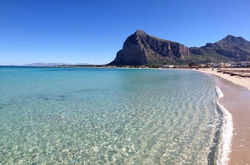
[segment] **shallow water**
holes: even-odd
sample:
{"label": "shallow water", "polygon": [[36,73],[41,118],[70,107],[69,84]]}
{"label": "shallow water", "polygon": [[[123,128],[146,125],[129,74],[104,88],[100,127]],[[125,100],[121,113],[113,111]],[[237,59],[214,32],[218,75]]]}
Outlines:
{"label": "shallow water", "polygon": [[220,121],[220,116],[216,102],[217,98],[214,81],[207,76],[195,71],[167,70],[82,68],[38,68],[12,67],[0,67],[0,164],[38,164],[45,163],[57,164],[61,163],[68,164],[213,164],[213,157],[216,146],[215,134]]}

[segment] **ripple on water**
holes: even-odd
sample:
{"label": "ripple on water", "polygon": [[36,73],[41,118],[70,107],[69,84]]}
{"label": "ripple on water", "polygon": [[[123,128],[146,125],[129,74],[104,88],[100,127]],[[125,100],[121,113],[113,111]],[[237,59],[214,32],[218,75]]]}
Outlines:
{"label": "ripple on water", "polygon": [[[30,73],[31,68],[11,70],[12,74],[5,71],[0,82],[0,92],[7,94],[0,97],[3,101],[0,105],[1,114],[0,119],[0,164],[40,164],[46,162],[52,164],[103,164],[107,163],[124,164],[208,164],[208,156],[212,147],[216,148],[215,135],[219,119],[216,107],[215,83],[207,77],[198,73],[190,71],[127,70],[115,70],[115,72],[106,72],[106,70],[84,69],[72,69],[68,72],[67,68],[45,70],[41,68]],[[23,76],[15,76],[15,74]]]}

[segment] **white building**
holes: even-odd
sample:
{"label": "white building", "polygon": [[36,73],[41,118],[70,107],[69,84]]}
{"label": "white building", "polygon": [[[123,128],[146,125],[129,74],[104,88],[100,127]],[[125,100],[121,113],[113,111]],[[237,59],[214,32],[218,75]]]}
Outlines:
{"label": "white building", "polygon": [[250,67],[250,61],[242,61],[244,62],[240,62],[240,66],[243,67]]}

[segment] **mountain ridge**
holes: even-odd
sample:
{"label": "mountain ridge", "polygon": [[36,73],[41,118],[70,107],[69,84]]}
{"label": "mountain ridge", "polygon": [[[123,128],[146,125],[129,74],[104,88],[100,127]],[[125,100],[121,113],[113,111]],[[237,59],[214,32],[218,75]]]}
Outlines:
{"label": "mountain ridge", "polygon": [[164,65],[165,64],[177,64],[200,63],[219,62],[240,61],[247,60],[250,56],[250,42],[246,40],[242,37],[237,37],[230,35],[228,35],[224,38],[214,43],[208,43],[204,46],[198,47],[188,47],[178,42],[167,40],[152,36],[148,34],[141,30],[137,30],[134,34],[130,35],[125,41],[121,50],[118,51],[115,59],[107,65],[131,65],[136,66],[143,65],[151,67]]}

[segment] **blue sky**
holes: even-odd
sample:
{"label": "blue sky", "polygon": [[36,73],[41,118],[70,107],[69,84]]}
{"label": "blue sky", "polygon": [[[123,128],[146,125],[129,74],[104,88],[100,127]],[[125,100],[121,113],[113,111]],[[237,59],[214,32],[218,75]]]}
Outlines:
{"label": "blue sky", "polygon": [[142,29],[147,33],[154,36],[183,43],[188,46],[201,46],[208,42],[214,42],[224,37],[228,34],[245,37],[243,38],[250,40],[250,0],[144,0],[0,0],[0,65],[13,64],[25,64],[35,62],[51,62],[104,64],[109,62],[114,59],[117,51],[122,48],[122,44],[127,37],[138,29]]}

